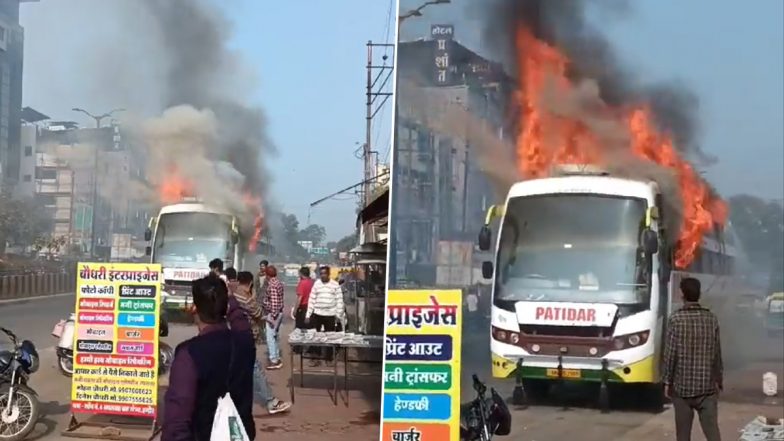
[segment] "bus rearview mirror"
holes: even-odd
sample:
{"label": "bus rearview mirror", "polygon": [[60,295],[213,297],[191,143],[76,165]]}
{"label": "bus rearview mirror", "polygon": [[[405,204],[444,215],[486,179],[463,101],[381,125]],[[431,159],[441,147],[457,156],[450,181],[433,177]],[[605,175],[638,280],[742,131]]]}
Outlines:
{"label": "bus rearview mirror", "polygon": [[479,233],[478,240],[478,246],[481,251],[486,251],[490,250],[491,244],[491,239],[492,233],[488,225],[483,225]]}
{"label": "bus rearview mirror", "polygon": [[658,236],[656,232],[651,229],[644,229],[642,236],[642,246],[644,250],[647,255],[652,255],[658,253]]}
{"label": "bus rearview mirror", "polygon": [[145,249],[145,255],[149,256],[151,255],[152,247],[148,246]]}
{"label": "bus rearview mirror", "polygon": [[146,241],[150,241],[152,238],[152,232],[149,228],[145,230],[144,236],[144,240]]}
{"label": "bus rearview mirror", "polygon": [[486,279],[491,279],[493,275],[493,269],[494,271],[493,263],[489,261],[484,261],[482,264],[482,276]]}

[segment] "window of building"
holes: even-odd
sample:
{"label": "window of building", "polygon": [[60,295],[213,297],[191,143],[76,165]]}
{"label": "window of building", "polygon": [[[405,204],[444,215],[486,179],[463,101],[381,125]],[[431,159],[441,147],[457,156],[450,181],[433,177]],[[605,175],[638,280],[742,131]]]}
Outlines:
{"label": "window of building", "polygon": [[42,205],[47,206],[51,206],[56,205],[56,200],[54,196],[53,195],[41,194],[37,194],[36,197],[36,202],[40,203]]}
{"label": "window of building", "polygon": [[23,177],[23,182],[31,182],[32,178],[33,177],[29,174],[25,174]]}
{"label": "window of building", "polygon": [[26,158],[32,156],[32,146],[25,146],[24,154]]}
{"label": "window of building", "polygon": [[54,168],[37,167],[36,172],[36,179],[57,179],[57,170]]}

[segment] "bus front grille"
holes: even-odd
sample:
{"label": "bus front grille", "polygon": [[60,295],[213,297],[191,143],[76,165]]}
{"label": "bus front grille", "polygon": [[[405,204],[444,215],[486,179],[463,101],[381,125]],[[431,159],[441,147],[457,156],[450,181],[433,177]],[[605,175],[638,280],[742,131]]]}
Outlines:
{"label": "bus front grille", "polygon": [[520,325],[520,329],[522,334],[530,336],[551,336],[566,337],[589,338],[610,338],[613,334],[613,327],[593,327],[571,326],[534,325]]}

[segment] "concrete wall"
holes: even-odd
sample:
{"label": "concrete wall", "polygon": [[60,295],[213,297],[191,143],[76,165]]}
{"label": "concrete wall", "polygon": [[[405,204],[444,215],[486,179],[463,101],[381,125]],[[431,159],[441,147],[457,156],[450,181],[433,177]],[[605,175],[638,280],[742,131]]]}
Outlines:
{"label": "concrete wall", "polygon": [[9,275],[0,275],[0,300],[17,299],[56,294],[75,291],[76,273],[43,273],[41,274]]}

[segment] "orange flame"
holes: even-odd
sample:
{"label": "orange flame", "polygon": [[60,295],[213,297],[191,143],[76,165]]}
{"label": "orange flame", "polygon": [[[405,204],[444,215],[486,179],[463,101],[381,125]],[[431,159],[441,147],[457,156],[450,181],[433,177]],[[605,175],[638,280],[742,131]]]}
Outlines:
{"label": "orange flame", "polygon": [[[194,188],[192,182],[179,174],[177,167],[172,165],[168,169],[166,175],[157,188],[160,201],[165,204],[181,202],[183,198],[195,196]],[[243,201],[248,208],[254,215],[254,230],[251,238],[248,244],[248,250],[254,253],[261,238],[264,220],[263,207],[260,198],[255,197],[247,192],[243,194]]]}
{"label": "orange flame", "polygon": [[262,202],[260,198],[252,196],[250,193],[243,193],[243,199],[245,203],[254,213],[254,230],[248,245],[248,250],[251,252],[255,252],[257,248],[258,243],[261,239],[262,235],[264,219]]}
{"label": "orange flame", "polygon": [[[514,98],[521,110],[522,122],[516,145],[519,171],[528,178],[546,177],[555,165],[568,163],[604,165],[610,160],[611,152],[603,151],[597,136],[582,121],[554,114],[543,108],[542,104],[544,91],[548,85],[560,92],[571,92],[574,87],[567,76],[568,58],[556,48],[538,39],[527,28],[519,27],[516,35],[519,75],[519,89]],[[682,212],[683,217],[678,246],[675,252],[675,265],[680,268],[686,268],[694,258],[704,234],[712,230],[715,224],[724,224],[727,216],[727,206],[723,201],[714,197],[707,184],[688,162],[677,152],[670,136],[657,132],[652,123],[648,107],[642,106],[628,111],[617,109],[600,109],[612,115],[618,115],[618,121],[628,128],[630,141],[629,150],[635,157],[672,170],[677,180],[683,205]]]}
{"label": "orange flame", "polygon": [[158,187],[159,199],[164,203],[173,203],[181,201],[184,197],[193,196],[193,187],[190,181],[185,179],[180,176],[176,167],[172,166],[168,168],[168,172]]}

